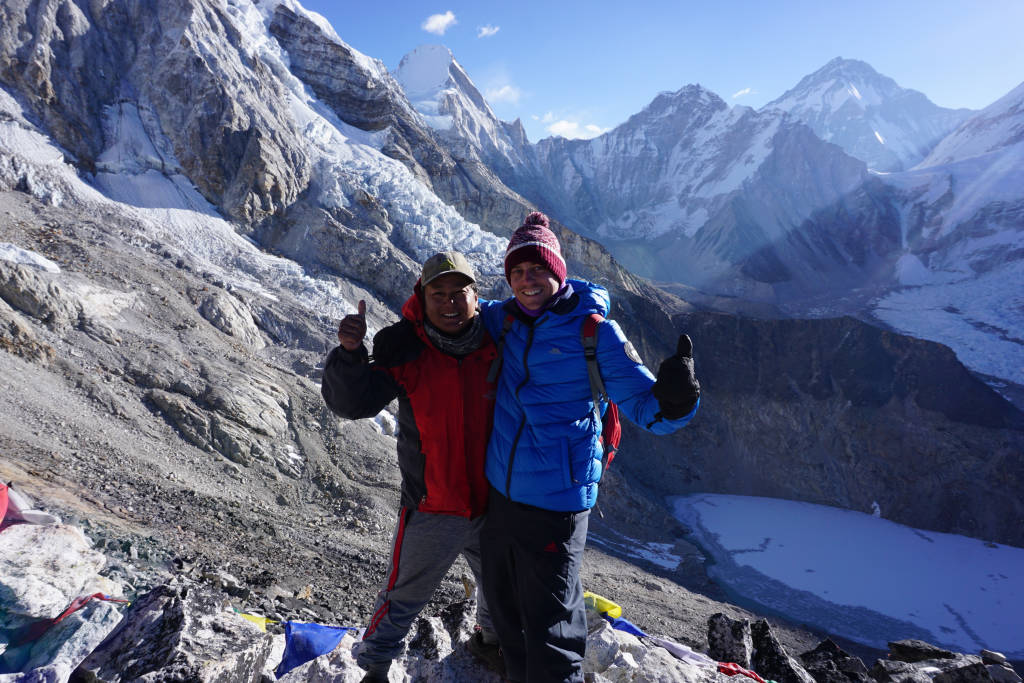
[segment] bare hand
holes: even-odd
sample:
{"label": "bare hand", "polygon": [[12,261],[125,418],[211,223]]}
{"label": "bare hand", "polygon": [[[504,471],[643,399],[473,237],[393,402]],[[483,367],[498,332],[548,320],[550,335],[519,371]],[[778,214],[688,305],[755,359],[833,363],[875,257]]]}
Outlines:
{"label": "bare hand", "polygon": [[364,300],[358,301],[358,312],[355,314],[349,314],[344,317],[339,324],[337,335],[340,345],[348,351],[355,351],[361,345],[367,329],[365,320],[366,304]]}

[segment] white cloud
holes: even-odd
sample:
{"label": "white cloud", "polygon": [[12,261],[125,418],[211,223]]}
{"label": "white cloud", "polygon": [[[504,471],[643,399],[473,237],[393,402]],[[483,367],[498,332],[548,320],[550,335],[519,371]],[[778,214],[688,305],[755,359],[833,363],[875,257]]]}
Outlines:
{"label": "white cloud", "polygon": [[477,37],[482,38],[490,37],[496,34],[501,28],[497,26],[488,25],[484,25],[486,26],[479,27]]}
{"label": "white cloud", "polygon": [[453,25],[457,23],[454,13],[447,10],[444,14],[436,14],[432,15],[425,20],[421,26],[423,30],[438,35],[442,35]]}
{"label": "white cloud", "polygon": [[[552,123],[546,127],[546,130],[553,135],[560,136],[571,139],[588,139],[596,137],[610,130],[609,128],[602,128],[594,124],[582,124],[577,121],[573,121],[565,119],[561,119]],[[545,114],[544,120],[547,122],[549,114]]]}
{"label": "white cloud", "polygon": [[743,89],[742,89],[732,95],[732,99],[736,99],[753,93],[752,88],[748,87]]}
{"label": "white cloud", "polygon": [[520,89],[512,85],[503,85],[503,86],[487,90],[485,94],[485,99],[490,103],[498,103],[505,102],[514,104],[518,102],[522,94]]}

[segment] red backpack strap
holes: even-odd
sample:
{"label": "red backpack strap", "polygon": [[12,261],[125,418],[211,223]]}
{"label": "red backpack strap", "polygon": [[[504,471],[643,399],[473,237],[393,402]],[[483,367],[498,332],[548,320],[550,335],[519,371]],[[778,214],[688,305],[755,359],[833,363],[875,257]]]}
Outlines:
{"label": "red backpack strap", "polygon": [[597,360],[597,330],[599,325],[605,318],[599,314],[592,313],[583,320],[581,334],[582,344],[587,365],[589,379],[594,407],[595,419],[600,421],[600,403],[602,399],[609,400],[600,372]]}
{"label": "red backpack strap", "polygon": [[[581,336],[591,389],[594,415],[595,421],[600,421],[602,425],[603,465],[602,469],[607,470],[615,456],[621,436],[621,428],[618,407],[608,394],[605,387],[597,359],[597,331],[600,323],[604,321],[604,317],[595,313],[584,319],[581,331]],[[600,411],[600,404],[602,400],[607,402],[606,414],[602,417]]]}
{"label": "red backpack strap", "polygon": [[605,319],[600,314],[592,313],[585,318],[582,324],[581,336],[585,359],[587,364],[588,374],[592,397],[593,411],[595,422],[601,422],[602,418],[600,410],[600,404],[602,399],[610,403],[600,371],[597,359],[597,334],[598,326]]}
{"label": "red backpack strap", "polygon": [[497,379],[502,366],[503,350],[505,336],[512,326],[514,319],[511,313],[506,313],[503,323],[503,327],[498,339],[496,341],[496,355],[491,364],[486,380],[488,384],[493,384]]}

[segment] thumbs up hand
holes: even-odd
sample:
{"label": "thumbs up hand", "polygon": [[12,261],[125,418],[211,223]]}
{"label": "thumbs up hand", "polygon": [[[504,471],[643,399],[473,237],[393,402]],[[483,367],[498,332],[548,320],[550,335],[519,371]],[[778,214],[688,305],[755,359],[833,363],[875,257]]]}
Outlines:
{"label": "thumbs up hand", "polygon": [[365,320],[366,308],[366,304],[364,300],[358,301],[357,313],[346,315],[339,324],[337,333],[339,344],[348,351],[355,351],[361,345],[367,329]]}
{"label": "thumbs up hand", "polygon": [[693,352],[692,342],[688,335],[682,333],[678,339],[676,353],[663,361],[659,368],[653,392],[659,403],[660,413],[665,419],[672,420],[683,417],[692,411],[700,395],[700,385],[694,373]]}

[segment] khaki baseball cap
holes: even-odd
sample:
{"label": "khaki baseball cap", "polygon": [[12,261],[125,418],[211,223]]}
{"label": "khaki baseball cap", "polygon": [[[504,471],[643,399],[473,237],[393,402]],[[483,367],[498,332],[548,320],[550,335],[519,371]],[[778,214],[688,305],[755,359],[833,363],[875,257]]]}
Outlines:
{"label": "khaki baseball cap", "polygon": [[444,251],[431,256],[423,265],[421,276],[421,286],[425,286],[432,281],[443,275],[451,273],[457,273],[468,277],[471,282],[476,282],[474,270],[464,255],[456,251]]}

